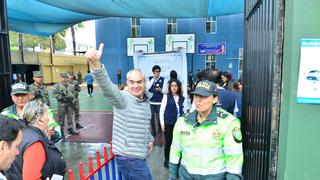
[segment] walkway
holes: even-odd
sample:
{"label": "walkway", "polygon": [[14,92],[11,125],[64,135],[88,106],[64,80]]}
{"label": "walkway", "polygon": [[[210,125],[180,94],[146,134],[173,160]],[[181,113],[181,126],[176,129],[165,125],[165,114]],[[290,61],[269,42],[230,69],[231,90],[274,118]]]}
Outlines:
{"label": "walkway", "polygon": [[[105,136],[110,136],[111,132],[106,131],[111,131],[111,127],[110,123],[106,125],[105,123],[110,121],[110,113],[112,113],[112,107],[110,103],[102,94],[99,90],[95,89],[94,92],[93,97],[88,96],[86,89],[83,88],[79,95],[80,99],[80,110],[82,115],[81,120],[85,126],[84,130],[80,130],[80,134],[87,137],[89,129],[93,134],[102,131],[107,135]],[[67,167],[72,167],[75,177],[75,179],[79,179],[79,173],[78,162],[81,161],[84,163],[84,167],[86,167],[88,162],[87,158],[89,154],[90,155],[95,158],[95,153],[98,149],[102,154],[103,146],[110,146],[105,142],[100,142],[104,139],[109,139],[112,137],[95,138],[80,138],[72,136],[72,137],[67,138],[71,141],[63,141],[58,143],[57,145],[63,153],[67,162]],[[163,167],[164,158],[163,155],[163,145],[156,145],[147,160],[153,176],[153,180],[164,180],[168,179],[168,170]],[[50,92],[50,97],[53,110],[56,109],[56,101]],[[163,139],[159,140],[158,138],[157,142],[161,144],[163,143]],[[102,126],[96,125],[101,122]],[[69,179],[67,174],[65,179]],[[87,143],[89,142],[96,142],[94,143]]]}

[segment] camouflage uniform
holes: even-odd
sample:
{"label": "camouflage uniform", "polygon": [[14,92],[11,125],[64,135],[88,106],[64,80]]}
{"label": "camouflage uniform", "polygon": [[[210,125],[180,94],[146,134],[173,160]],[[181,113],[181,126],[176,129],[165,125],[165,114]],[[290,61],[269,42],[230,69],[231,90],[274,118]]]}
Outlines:
{"label": "camouflage uniform", "polygon": [[[63,134],[63,128],[65,120],[65,116],[67,116],[67,121],[68,123],[67,128],[70,134],[76,134],[78,133],[74,133],[73,127],[73,123],[72,110],[71,106],[73,103],[75,98],[70,89],[69,83],[67,82],[65,83],[58,83],[54,85],[53,90],[53,94],[54,96],[57,100],[57,108],[58,118],[59,123],[62,127],[61,126],[61,131]],[[61,72],[60,77],[66,78],[68,77],[66,73],[62,73]]]}
{"label": "camouflage uniform", "polygon": [[45,104],[49,106],[50,108],[50,102],[48,92],[45,85],[40,85],[39,87],[34,84],[30,84],[32,85],[29,85],[31,93],[34,95],[34,100],[36,100],[40,101]]}
{"label": "camouflage uniform", "polygon": [[[34,100],[35,100],[42,101],[40,102],[47,104],[50,108],[50,102],[48,92],[45,85],[41,84],[42,85],[38,86],[34,83],[30,85],[29,86],[31,92],[34,96]],[[33,76],[36,77],[43,77],[42,72],[40,71],[33,71]]]}
{"label": "camouflage uniform", "polygon": [[[79,106],[79,93],[81,90],[80,86],[78,85],[80,84],[78,80],[70,79],[69,82],[70,91],[72,92],[75,98],[73,102],[72,107],[73,110],[75,115],[75,119],[76,125],[80,125],[80,123],[79,116],[80,118],[79,109],[80,109]],[[70,74],[72,73],[67,73]]]}

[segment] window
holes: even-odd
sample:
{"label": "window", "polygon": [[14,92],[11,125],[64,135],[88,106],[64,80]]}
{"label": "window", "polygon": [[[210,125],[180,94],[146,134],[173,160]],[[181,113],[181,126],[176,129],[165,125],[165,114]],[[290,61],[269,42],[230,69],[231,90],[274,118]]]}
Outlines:
{"label": "window", "polygon": [[206,33],[217,33],[217,23],[216,16],[212,17],[207,17],[206,20]]}
{"label": "window", "polygon": [[206,69],[215,69],[216,61],[215,55],[213,55],[209,54],[211,55],[206,55]]}
{"label": "window", "polygon": [[238,73],[239,71],[238,76],[239,78],[242,77],[243,71],[243,48],[239,48],[239,69]]}
{"label": "window", "polygon": [[172,34],[177,33],[177,19],[175,18],[168,18],[167,27],[167,32],[168,34]]}
{"label": "window", "polygon": [[136,38],[136,37],[140,37],[141,35],[141,29],[140,22],[140,18],[131,18],[131,37]]}

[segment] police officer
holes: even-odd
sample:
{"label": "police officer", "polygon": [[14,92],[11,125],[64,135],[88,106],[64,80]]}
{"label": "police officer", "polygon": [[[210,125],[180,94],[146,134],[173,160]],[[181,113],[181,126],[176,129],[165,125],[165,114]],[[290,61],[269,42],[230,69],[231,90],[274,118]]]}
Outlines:
{"label": "police officer", "polygon": [[[1,113],[1,114],[13,119],[20,120],[18,121],[22,120],[22,111],[25,105],[32,100],[33,95],[31,94],[29,86],[26,83],[22,82],[18,82],[20,83],[13,84],[11,87],[12,91],[11,92],[12,102],[13,100],[14,104],[4,109]],[[48,131],[49,139],[50,137],[53,142],[56,142],[60,140],[60,135],[57,131],[59,130],[60,126],[56,122],[54,118],[54,113],[50,108],[48,112],[49,118]]]}
{"label": "police officer", "polygon": [[[173,134],[173,139],[170,152],[170,156],[169,173],[170,179],[176,179],[178,174],[181,180],[197,179],[202,180],[235,180],[242,179],[242,166],[243,162],[242,141],[242,137],[240,129],[240,121],[231,114],[215,105],[218,100],[216,85],[212,82],[206,80],[202,80],[197,85],[194,91],[194,101],[196,108],[196,110],[179,118],[176,123]],[[181,166],[178,168],[179,161]]]}
{"label": "police officer", "polygon": [[1,114],[14,119],[18,120],[22,118],[22,111],[24,106],[31,100],[32,96],[30,92],[29,86],[25,83],[23,82],[19,82],[14,84],[11,86],[11,97],[14,104],[4,109],[1,113]]}
{"label": "police officer", "polygon": [[61,135],[63,139],[64,137],[64,128],[65,116],[67,116],[67,123],[68,121],[67,128],[69,134],[75,135],[79,135],[79,133],[75,131],[74,131],[73,127],[72,110],[71,106],[74,100],[74,96],[71,91],[69,86],[68,79],[68,75],[65,73],[60,73],[60,82],[54,85],[53,90],[53,94],[54,96],[57,100],[57,111],[58,115],[59,123],[61,126]]}
{"label": "police officer", "polygon": [[41,71],[33,71],[33,77],[34,83],[30,85],[29,85],[31,93],[34,95],[34,99],[42,102],[50,107],[50,102],[48,92],[45,85],[43,85],[43,75]]}
{"label": "police officer", "polygon": [[74,112],[75,120],[76,124],[76,128],[83,128],[83,127],[80,123],[80,121],[79,116],[80,118],[79,109],[79,93],[81,90],[78,79],[77,81],[72,71],[68,71],[69,84],[71,92],[72,92],[75,98],[72,105],[72,108]]}

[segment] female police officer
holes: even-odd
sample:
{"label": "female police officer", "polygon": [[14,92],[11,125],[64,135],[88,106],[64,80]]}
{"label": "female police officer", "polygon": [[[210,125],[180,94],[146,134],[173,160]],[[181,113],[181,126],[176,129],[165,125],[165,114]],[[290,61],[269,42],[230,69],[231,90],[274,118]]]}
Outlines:
{"label": "female police officer", "polygon": [[196,110],[179,118],[174,128],[173,135],[173,139],[170,152],[170,158],[169,171],[170,179],[175,179],[179,173],[180,180],[198,179],[205,180],[221,180],[230,179],[234,180],[241,179],[242,165],[243,161],[242,142],[242,138],[240,128],[240,121],[232,115],[224,110],[215,106],[218,100],[217,91],[215,84],[207,80],[203,80],[197,84],[195,91],[193,93]]}

